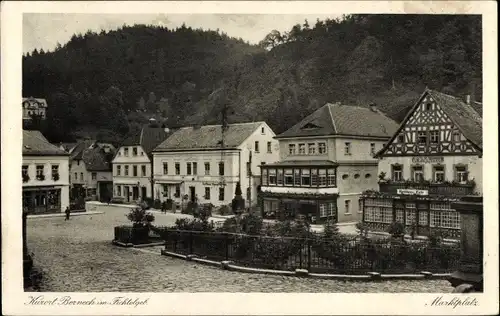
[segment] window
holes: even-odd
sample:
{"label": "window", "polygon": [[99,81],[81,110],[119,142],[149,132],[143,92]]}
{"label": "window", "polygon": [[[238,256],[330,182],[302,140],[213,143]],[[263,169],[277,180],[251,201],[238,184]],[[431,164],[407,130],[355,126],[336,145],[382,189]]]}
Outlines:
{"label": "window", "polygon": [[74,180],[78,180],[78,175],[76,171],[74,174]]}
{"label": "window", "polygon": [[294,182],[293,171],[293,169],[285,169],[285,185],[288,186],[293,186]]}
{"label": "window", "polygon": [[133,167],[133,175],[135,178],[138,174],[137,171],[137,167],[135,164]]}
{"label": "window", "polygon": [[350,205],[351,201],[349,200],[345,200],[344,202],[345,212],[343,213],[348,214],[352,213],[351,212]]}
{"label": "window", "polygon": [[359,174],[355,174],[354,177],[354,179],[357,179],[361,176]]}
{"label": "window", "polygon": [[51,168],[51,175],[53,179],[59,176],[59,165],[52,165]]}
{"label": "window", "polygon": [[435,130],[437,131],[431,131],[430,134],[430,143],[438,143],[439,141],[439,131]]}
{"label": "window", "polygon": [[460,183],[464,183],[468,180],[468,176],[467,167],[465,166],[456,166],[455,169],[455,180]]}
{"label": "window", "polygon": [[309,143],[308,146],[308,154],[313,155],[316,153],[316,144],[314,143]]}
{"label": "window", "polygon": [[224,191],[224,187],[220,187],[219,190],[219,201],[224,201],[225,198],[224,193],[225,193]]}
{"label": "window", "polygon": [[430,111],[432,108],[432,104],[430,103],[426,103],[425,105],[425,109],[426,111]]}
{"label": "window", "polygon": [[80,163],[80,160],[77,160],[77,164],[79,167]]}
{"label": "window", "polygon": [[259,153],[259,141],[255,141],[254,148],[255,146],[255,152],[258,153]]}
{"label": "window", "polygon": [[269,182],[268,181],[268,171],[267,169],[263,169],[262,172],[262,184],[263,186],[267,186]]}
{"label": "window", "polygon": [[303,144],[299,144],[299,155],[304,155],[306,153],[305,150],[305,144],[301,143]]}
{"label": "window", "polygon": [[210,200],[210,187],[205,187],[205,193],[204,197],[206,200]]}
{"label": "window", "polygon": [[301,184],[301,182],[300,169],[294,169],[294,185],[296,186],[300,186]]}
{"label": "window", "polygon": [[349,175],[347,174],[343,174],[342,177],[343,181],[344,180],[348,179]]}
{"label": "window", "polygon": [[398,143],[404,143],[405,141],[405,139],[404,134],[399,134],[401,135],[398,135],[397,139]]}
{"label": "window", "polygon": [[328,169],[327,172],[327,186],[331,187],[336,185],[336,178],[335,169]]}
{"label": "window", "polygon": [[261,127],[261,134],[263,134],[264,136],[265,132],[265,128],[263,127]]}
{"label": "window", "polygon": [[220,162],[219,165],[219,175],[224,175],[224,162]]}
{"label": "window", "polygon": [[137,156],[138,152],[138,151],[137,147],[133,147],[132,151],[133,149],[132,154],[133,156]]}
{"label": "window", "polygon": [[351,143],[349,142],[345,142],[344,153],[346,155],[351,155]]}
{"label": "window", "polygon": [[312,169],[311,172],[311,186],[316,187],[318,186],[318,170],[316,169]]}
{"label": "window", "polygon": [[163,162],[163,174],[166,175],[168,174],[168,162]]}
{"label": "window", "polygon": [[121,187],[122,186],[118,185],[116,187],[116,192],[117,196],[121,196]]}
{"label": "window", "polygon": [[129,174],[129,166],[127,165],[125,165],[124,170],[125,176],[128,176]]}
{"label": "window", "polygon": [[162,184],[163,196],[168,196],[169,188],[168,190],[168,185],[166,184]]}
{"label": "window", "polygon": [[427,132],[423,131],[419,132],[418,133],[418,143],[421,144],[426,144],[427,142]]}
{"label": "window", "polygon": [[210,164],[209,162],[205,162],[204,165],[205,175],[210,175]]}
{"label": "window", "polygon": [[83,181],[84,179],[83,173],[80,173],[80,180]]}
{"label": "window", "polygon": [[180,175],[180,164],[179,162],[175,162],[175,173],[176,175]]}
{"label": "window", "polygon": [[146,176],[146,165],[142,165],[141,168],[141,172],[142,176]]}
{"label": "window", "polygon": [[335,204],[332,202],[328,202],[330,203],[320,203],[319,205],[320,213],[320,217],[322,218],[332,216],[334,215],[335,208]]}
{"label": "window", "polygon": [[[116,169],[116,173],[119,177],[121,174],[121,166],[119,165],[117,165]],[[75,174],[75,179],[76,177],[76,172]]]}
{"label": "window", "polygon": [[445,173],[444,166],[434,166],[433,170],[434,172],[433,180],[438,183],[444,182],[445,178]]}
{"label": "window", "polygon": [[319,186],[321,187],[325,187],[327,184],[327,180],[326,169],[319,169]]}
{"label": "window", "polygon": [[36,176],[38,180],[45,180],[43,179],[44,177],[44,165],[37,165],[36,168]]}
{"label": "window", "polygon": [[370,151],[371,155],[375,155],[375,143],[370,143]]}
{"label": "window", "polygon": [[278,169],[277,172],[277,184],[278,186],[282,186],[283,184],[284,177],[283,176],[283,169]]}
{"label": "window", "polygon": [[197,171],[197,162],[193,162],[193,175],[197,175],[198,174]]}
{"label": "window", "polygon": [[22,168],[22,175],[23,177],[28,175],[28,165],[23,165]]}
{"label": "window", "polygon": [[401,165],[392,165],[392,180],[395,181],[402,181],[403,179],[403,169]]}
{"label": "window", "polygon": [[124,155],[127,156],[129,155],[129,148],[124,148]]}
{"label": "window", "polygon": [[289,144],[288,149],[289,147],[289,155],[295,155],[296,153],[296,145],[294,144]]}
{"label": "window", "polygon": [[326,204],[322,203],[319,205],[320,213],[320,217],[327,217],[326,208]]}
{"label": "window", "polygon": [[358,199],[358,213],[363,213],[363,201],[362,199]]}
{"label": "window", "polygon": [[454,131],[453,134],[453,141],[455,142],[459,142],[461,138],[460,132],[458,131]]}
{"label": "window", "polygon": [[365,173],[365,178],[367,179],[371,178],[371,174],[367,173],[366,175]]}
{"label": "window", "polygon": [[186,173],[187,175],[191,175],[192,171],[192,166],[190,162],[187,162],[186,165]]}
{"label": "window", "polygon": [[91,176],[92,180],[96,180],[97,176],[97,173],[96,172],[92,172]]}
{"label": "window", "polygon": [[326,152],[326,143],[320,142],[322,143],[318,143],[318,153],[321,154],[325,154]]}
{"label": "window", "polygon": [[276,173],[276,169],[270,169],[269,172],[269,185],[276,185],[277,181]]}
{"label": "window", "polygon": [[271,142],[267,142],[267,153],[272,153],[272,146]]}
{"label": "window", "polygon": [[304,186],[310,186],[311,184],[310,174],[310,170],[308,169],[302,169],[301,176],[301,185]]}
{"label": "window", "polygon": [[424,174],[423,167],[421,166],[413,166],[412,169],[412,180],[418,182],[420,182],[424,180]]}

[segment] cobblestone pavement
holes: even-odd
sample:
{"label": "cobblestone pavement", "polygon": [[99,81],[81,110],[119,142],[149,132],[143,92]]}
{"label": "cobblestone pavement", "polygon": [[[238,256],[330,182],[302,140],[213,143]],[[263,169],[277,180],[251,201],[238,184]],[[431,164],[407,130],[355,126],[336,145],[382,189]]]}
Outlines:
{"label": "cobblestone pavement", "polygon": [[[59,292],[104,291],[151,292],[419,292],[424,293],[451,292],[452,289],[447,281],[436,280],[430,281],[389,281],[377,283],[310,279],[233,272],[159,255],[160,247],[137,249],[115,247],[111,243],[114,225],[127,224],[126,210],[112,209],[104,214],[74,217],[67,221],[62,218],[46,218],[28,219],[28,248],[34,255],[35,265],[42,270],[44,279],[41,290]],[[158,225],[167,225],[175,222],[175,216],[156,214]]]}

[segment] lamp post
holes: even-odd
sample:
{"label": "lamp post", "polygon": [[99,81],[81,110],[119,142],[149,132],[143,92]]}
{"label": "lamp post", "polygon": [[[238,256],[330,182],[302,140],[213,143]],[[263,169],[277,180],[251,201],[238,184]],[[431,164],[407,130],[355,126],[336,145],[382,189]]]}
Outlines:
{"label": "lamp post", "polygon": [[483,201],[482,197],[472,196],[462,197],[460,201],[452,203],[451,207],[460,213],[461,223],[461,254],[458,268],[451,276],[449,280],[450,284],[455,288],[454,292],[483,292]]}

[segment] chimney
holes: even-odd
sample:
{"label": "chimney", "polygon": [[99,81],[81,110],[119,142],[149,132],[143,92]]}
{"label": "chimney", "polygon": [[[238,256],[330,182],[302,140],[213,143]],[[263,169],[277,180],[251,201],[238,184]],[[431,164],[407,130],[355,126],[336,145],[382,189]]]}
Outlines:
{"label": "chimney", "polygon": [[374,112],[378,111],[377,110],[377,108],[376,103],[370,103],[369,107],[371,111],[372,110]]}

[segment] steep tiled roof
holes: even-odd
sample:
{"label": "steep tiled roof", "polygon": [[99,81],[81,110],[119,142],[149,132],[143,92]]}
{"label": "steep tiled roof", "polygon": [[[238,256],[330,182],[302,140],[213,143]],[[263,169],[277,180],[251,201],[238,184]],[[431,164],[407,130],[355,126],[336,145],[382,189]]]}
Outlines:
{"label": "steep tiled roof", "polygon": [[107,159],[106,155],[103,149],[97,146],[83,150],[83,159],[85,166],[88,171],[111,171],[112,165]]}
{"label": "steep tiled roof", "polygon": [[[208,126],[190,127],[183,127],[176,131],[153,151],[181,150],[200,149],[214,149],[221,148],[220,142],[222,138],[222,132],[221,125],[206,125]],[[235,148],[242,144],[244,140],[250,136],[263,122],[250,122],[248,123],[240,123],[230,124],[224,134],[224,148]]]}
{"label": "steep tiled roof", "polygon": [[167,133],[164,128],[156,127],[151,127],[144,127],[138,132],[130,136],[125,139],[121,146],[141,146],[148,156],[150,155],[154,149],[166,139],[172,132]]}
{"label": "steep tiled roof", "polygon": [[482,117],[473,107],[473,106],[466,103],[460,98],[452,96],[433,90],[427,90],[441,108],[457,126],[468,140],[470,141],[480,148],[482,148]]}
{"label": "steep tiled roof", "polygon": [[352,106],[328,103],[323,106],[285,132],[277,136],[276,138],[333,135],[345,135],[360,136],[383,137],[389,138],[398,129],[398,124],[378,110],[366,107]]}
{"label": "steep tiled roof", "polygon": [[68,152],[70,152],[75,148],[78,143],[61,143],[58,145]]}
{"label": "steep tiled roof", "polygon": [[95,140],[83,140],[85,141],[80,141],[73,149],[71,152],[71,154],[70,158],[73,160],[82,160],[83,158],[83,152],[91,146],[97,141]]}
{"label": "steep tiled roof", "polygon": [[23,130],[23,155],[28,156],[39,156],[43,155],[52,156],[64,156],[69,154],[57,146],[52,144],[38,131],[33,131]]}

